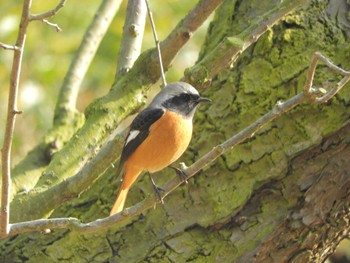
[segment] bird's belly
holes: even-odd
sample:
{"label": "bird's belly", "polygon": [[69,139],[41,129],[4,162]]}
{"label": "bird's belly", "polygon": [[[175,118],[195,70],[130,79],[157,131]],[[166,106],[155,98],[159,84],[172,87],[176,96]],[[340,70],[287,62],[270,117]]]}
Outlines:
{"label": "bird's belly", "polygon": [[149,135],[141,144],[130,157],[127,165],[131,165],[150,172],[156,172],[166,167],[177,160],[181,156],[188,146],[192,136],[192,119],[184,119],[181,115],[168,111],[151,127]]}

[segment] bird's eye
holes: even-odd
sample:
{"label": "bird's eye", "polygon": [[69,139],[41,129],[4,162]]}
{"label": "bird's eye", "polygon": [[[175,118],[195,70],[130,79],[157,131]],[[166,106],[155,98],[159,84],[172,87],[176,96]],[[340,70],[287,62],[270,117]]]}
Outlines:
{"label": "bird's eye", "polygon": [[190,95],[186,93],[182,93],[180,96],[181,100],[187,101],[191,100],[191,96]]}

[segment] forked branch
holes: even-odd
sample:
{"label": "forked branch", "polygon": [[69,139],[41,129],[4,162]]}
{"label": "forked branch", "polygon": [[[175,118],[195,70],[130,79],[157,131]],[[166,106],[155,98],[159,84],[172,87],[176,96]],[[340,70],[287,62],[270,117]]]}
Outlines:
{"label": "forked branch", "polygon": [[38,14],[30,14],[29,19],[29,21],[38,20],[43,20],[47,18],[53,17],[54,16],[64,7],[67,0],[61,0],[58,5],[54,8],[46,12],[45,12]]}

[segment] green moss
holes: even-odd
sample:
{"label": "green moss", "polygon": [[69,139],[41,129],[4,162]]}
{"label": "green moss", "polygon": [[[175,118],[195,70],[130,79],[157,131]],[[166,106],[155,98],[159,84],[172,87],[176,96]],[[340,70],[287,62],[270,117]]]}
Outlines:
{"label": "green moss", "polygon": [[257,94],[261,95],[262,91],[266,91],[266,87],[270,83],[271,79],[271,74],[273,71],[272,65],[266,61],[262,59],[256,59],[251,63],[247,66],[242,74],[241,82],[241,86],[242,88],[244,93],[248,94],[253,93],[251,94]]}
{"label": "green moss", "polygon": [[242,48],[245,43],[244,39],[242,38],[231,36],[232,37],[228,37],[226,42],[228,46],[229,45],[232,48],[238,49],[242,49]]}
{"label": "green moss", "polygon": [[50,130],[39,145],[29,153],[26,158],[13,169],[12,176],[11,200],[13,199],[14,195],[20,192],[29,192],[36,184],[55,153],[59,151],[71,138],[74,133],[84,124],[85,119],[83,115],[77,113],[71,115],[69,120],[65,118],[66,122],[59,123]]}
{"label": "green moss", "polygon": [[227,32],[230,28],[225,19],[222,19],[222,17],[227,17],[235,13],[236,4],[237,0],[232,0],[230,1],[224,1],[221,6],[216,12],[213,20],[210,25],[208,29],[208,33],[199,55],[199,61],[212,50],[227,36]]}
{"label": "green moss", "polygon": [[294,15],[288,15],[283,19],[284,23],[285,23],[290,26],[302,26],[303,20],[301,15],[297,14],[292,14]]}
{"label": "green moss", "polygon": [[186,69],[185,72],[185,76],[188,76],[194,86],[203,84],[203,83],[207,82],[209,78],[208,69],[204,66],[202,64],[191,69]]}
{"label": "green moss", "polygon": [[273,46],[273,37],[274,33],[272,29],[269,29],[259,40],[256,44],[254,50],[254,55],[257,56],[264,56],[267,52],[271,52],[270,51]]}

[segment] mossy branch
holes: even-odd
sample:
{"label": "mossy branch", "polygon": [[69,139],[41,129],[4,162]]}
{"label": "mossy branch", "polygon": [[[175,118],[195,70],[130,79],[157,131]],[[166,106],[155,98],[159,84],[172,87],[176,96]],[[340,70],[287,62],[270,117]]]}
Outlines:
{"label": "mossy branch", "polygon": [[[307,74],[307,80],[303,92],[298,94],[285,102],[278,102],[274,108],[255,122],[221,144],[216,146],[196,162],[184,170],[186,176],[185,180],[192,177],[221,155],[227,152],[240,143],[253,136],[260,129],[264,126],[283,114],[289,111],[295,107],[306,102],[319,104],[326,101],[331,98],[341,90],[350,79],[350,72],[343,70],[335,65],[319,53],[315,53]],[[157,205],[161,201],[155,196],[149,196],[139,203],[115,215],[88,223],[80,223],[79,219],[71,218],[45,219],[36,220],[28,222],[24,222],[10,225],[9,230],[9,236],[24,232],[37,231],[44,231],[50,229],[64,228],[83,233],[95,232],[113,225],[121,223]],[[316,67],[318,60],[324,61],[329,68],[345,77],[335,85],[335,87],[327,91],[322,88],[318,89],[313,88],[313,77],[316,71]],[[184,182],[177,177],[169,181],[163,188],[162,197],[163,199]]]}
{"label": "mossy branch", "polygon": [[267,31],[288,14],[292,12],[299,7],[306,4],[306,1],[302,0],[295,1],[290,1],[285,4],[285,6],[279,6],[265,14],[263,18],[256,18],[246,30],[236,36],[225,37],[220,44],[219,44],[198,63],[185,71],[185,76],[183,80],[195,86],[200,90],[209,85],[212,78],[218,74],[222,70],[232,65],[240,55],[242,53],[253,44]]}

